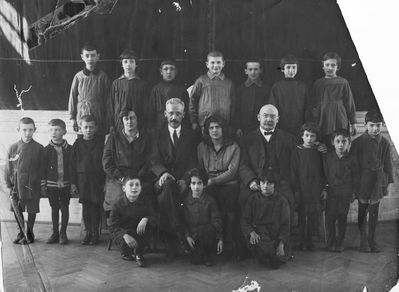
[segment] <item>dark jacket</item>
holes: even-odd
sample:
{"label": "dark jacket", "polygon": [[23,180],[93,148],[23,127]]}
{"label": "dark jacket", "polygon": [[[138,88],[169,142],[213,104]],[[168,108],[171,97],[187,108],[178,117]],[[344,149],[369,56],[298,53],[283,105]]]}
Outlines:
{"label": "dark jacket", "polygon": [[367,200],[370,199],[377,201],[387,194],[387,188],[388,184],[393,182],[393,172],[391,152],[391,147],[389,142],[387,139],[380,135],[374,139],[366,132],[352,142],[351,152],[355,157],[358,163],[360,172],[359,198]]}
{"label": "dark jacket", "polygon": [[43,150],[43,146],[32,139],[29,143],[25,143],[21,140],[10,146],[6,163],[5,173],[5,179],[7,187],[18,194],[19,198],[24,200],[33,199],[40,199],[40,181],[41,183],[40,170],[41,158]]}
{"label": "dark jacket", "polygon": [[216,233],[216,238],[220,240],[224,237],[222,237],[222,224],[220,215],[217,206],[216,201],[210,196],[205,192],[198,198],[194,198],[190,191],[184,202],[184,216],[186,224],[186,228],[185,235],[191,237],[202,228],[208,225],[212,225]]}
{"label": "dark jacket", "polygon": [[155,214],[152,208],[150,202],[145,198],[147,197],[140,194],[136,201],[130,202],[127,198],[125,194],[112,206],[112,208],[108,222],[111,234],[113,238],[121,237],[125,234],[130,230],[136,230],[138,224],[142,218],[148,218],[148,224],[155,226]]}
{"label": "dark jacket", "polygon": [[[71,183],[72,173],[72,167],[71,163],[72,155],[72,146],[68,144],[64,139],[60,146],[62,150],[62,156],[61,167],[59,164],[56,146],[52,141],[44,148],[42,157],[41,178],[41,185],[50,188],[56,188],[69,187]],[[59,166],[62,170],[60,174],[59,168]]]}
{"label": "dark jacket", "polygon": [[173,146],[167,126],[160,130],[155,132],[152,141],[152,150],[150,162],[151,164],[151,169],[157,180],[163,173],[167,172],[174,176],[178,180],[183,179],[185,172],[197,165],[197,149],[198,139],[196,134],[192,130],[182,127],[181,130],[181,134],[175,151],[173,150]]}
{"label": "dark jacket", "polygon": [[259,192],[252,194],[248,200],[242,215],[241,226],[244,236],[248,237],[252,231],[254,231],[259,234],[259,230],[263,230],[265,226],[270,233],[269,235],[272,240],[280,240],[286,243],[288,242],[290,231],[290,211],[288,203],[282,196],[277,193],[266,197]]}
{"label": "dark jacket", "polygon": [[118,180],[127,176],[139,176],[140,178],[145,180],[149,171],[149,165],[148,161],[150,146],[148,137],[140,132],[138,137],[137,137],[130,143],[122,132],[122,130],[110,134],[104,148],[104,152],[102,158],[102,163],[104,170],[108,177]]}
{"label": "dark jacket", "polygon": [[[248,188],[251,181],[262,178],[264,174],[264,170],[267,156],[266,156],[264,144],[264,139],[265,139],[258,128],[242,138],[241,145],[241,157],[239,171],[239,175],[243,185]],[[276,128],[274,134],[276,138],[276,157],[279,168],[279,176],[281,180],[289,181],[290,175],[290,166],[291,152],[295,149],[296,143],[295,137],[284,131]]]}

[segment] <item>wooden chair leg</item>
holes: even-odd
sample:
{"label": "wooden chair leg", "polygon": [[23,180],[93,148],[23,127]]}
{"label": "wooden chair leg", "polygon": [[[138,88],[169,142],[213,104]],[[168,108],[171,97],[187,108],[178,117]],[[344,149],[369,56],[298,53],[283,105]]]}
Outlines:
{"label": "wooden chair leg", "polygon": [[110,237],[110,239],[108,241],[107,249],[108,251],[111,250],[113,241]]}

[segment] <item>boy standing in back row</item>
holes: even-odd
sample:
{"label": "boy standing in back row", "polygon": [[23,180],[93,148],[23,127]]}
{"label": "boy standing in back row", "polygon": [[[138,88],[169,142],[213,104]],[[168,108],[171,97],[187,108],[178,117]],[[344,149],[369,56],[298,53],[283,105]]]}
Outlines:
{"label": "boy standing in back row", "polygon": [[108,131],[106,125],[106,109],[108,105],[108,98],[110,87],[110,82],[106,74],[97,68],[97,63],[100,57],[100,55],[96,47],[87,43],[81,50],[81,59],[85,62],[85,67],[74,76],[71,87],[68,106],[68,110],[72,121],[74,131],[81,133],[78,125],[79,125],[81,117],[85,115],[93,115],[98,122],[98,133],[101,135],[105,135]]}
{"label": "boy standing in back row", "polygon": [[225,61],[222,53],[218,51],[212,51],[207,55],[206,67],[208,68],[208,72],[197,79],[192,89],[190,96],[190,107],[189,112],[193,130],[196,130],[200,127],[203,133],[204,122],[209,116],[217,114],[221,116],[227,123],[230,127],[233,118],[235,105],[235,92],[233,83],[230,79],[226,77],[222,71],[225,65]]}
{"label": "boy standing in back row", "polygon": [[163,80],[154,86],[151,91],[149,103],[149,115],[148,119],[150,128],[155,128],[157,131],[167,124],[167,121],[164,115],[166,101],[172,98],[178,98],[184,102],[185,106],[185,115],[183,119],[182,125],[188,128],[189,124],[189,117],[188,113],[189,103],[189,98],[188,93],[186,89],[183,85],[176,83],[177,65],[175,61],[170,59],[168,60],[163,60],[159,69]]}
{"label": "boy standing in back row", "polygon": [[246,62],[245,74],[249,77],[244,83],[237,86],[237,94],[235,119],[236,135],[238,138],[246,134],[255,129],[260,125],[256,117],[261,107],[268,103],[268,98],[270,87],[263,83],[260,77],[263,71],[260,61],[254,61],[250,60]]}

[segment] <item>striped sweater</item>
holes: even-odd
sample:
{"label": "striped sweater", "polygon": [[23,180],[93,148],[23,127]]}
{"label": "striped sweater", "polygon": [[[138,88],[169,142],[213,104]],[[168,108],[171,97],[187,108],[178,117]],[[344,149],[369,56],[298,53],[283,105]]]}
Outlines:
{"label": "striped sweater", "polygon": [[56,144],[51,141],[49,143],[44,149],[42,157],[41,172],[41,185],[51,189],[69,187],[71,183],[71,160],[72,146],[68,144],[65,139],[61,144]]}

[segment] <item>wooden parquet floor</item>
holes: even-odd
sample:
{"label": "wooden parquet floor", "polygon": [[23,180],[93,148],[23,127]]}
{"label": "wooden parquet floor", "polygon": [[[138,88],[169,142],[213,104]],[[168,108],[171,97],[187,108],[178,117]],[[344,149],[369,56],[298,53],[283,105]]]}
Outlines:
{"label": "wooden parquet floor", "polygon": [[3,246],[3,264],[6,291],[153,291],[231,291],[238,288],[246,276],[258,282],[262,288],[261,291],[283,292],[328,291],[362,291],[365,284],[371,292],[387,291],[396,283],[397,273],[397,224],[393,222],[379,223],[378,236],[383,252],[379,254],[368,254],[360,253],[355,249],[358,242],[358,232],[355,225],[350,225],[347,232],[346,249],[343,253],[329,253],[324,251],[319,243],[315,252],[296,252],[295,259],[275,272],[261,267],[253,260],[249,259],[238,263],[230,261],[222,257],[218,258],[215,267],[193,266],[184,257],[168,263],[162,254],[157,253],[145,255],[150,267],[140,268],[134,263],[121,260],[117,249],[106,250],[108,235],[103,234],[100,245],[93,247],[79,245],[80,226],[69,226],[68,233],[71,243],[65,246],[45,244],[51,228],[49,224],[37,224],[35,232],[37,238],[36,242],[28,247],[11,244],[11,240],[15,235],[16,228],[14,222],[1,222]]}

